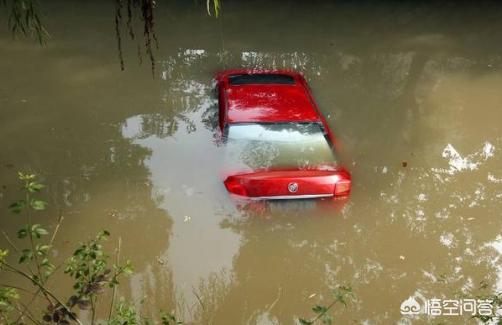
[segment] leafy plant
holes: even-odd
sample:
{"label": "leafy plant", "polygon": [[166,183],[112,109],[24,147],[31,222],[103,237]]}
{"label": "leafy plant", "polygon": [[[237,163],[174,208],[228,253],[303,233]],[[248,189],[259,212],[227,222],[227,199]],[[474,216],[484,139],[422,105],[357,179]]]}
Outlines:
{"label": "leafy plant", "polygon": [[23,185],[22,190],[24,193],[24,198],[12,203],[9,207],[10,211],[18,215],[24,213],[27,219],[27,223],[18,230],[16,238],[28,241],[28,246],[21,249],[16,249],[20,253],[19,264],[26,263],[31,276],[43,285],[54,270],[55,266],[50,262],[48,253],[52,245],[52,241],[42,240],[50,233],[39,224],[32,222],[32,214],[37,211],[43,211],[46,207],[48,203],[36,197],[36,194],[42,190],[44,186],[36,180],[36,175],[32,174],[19,172],[18,177]]}
{"label": "leafy plant", "polygon": [[161,312],[161,324],[164,325],[176,325],[183,324],[183,322],[178,320],[177,319],[173,313],[171,313]]}
{"label": "leafy plant", "polygon": [[[0,262],[0,266],[1,270],[13,273],[27,280],[38,289],[33,295],[33,300],[41,294],[48,304],[48,309],[55,310],[59,310],[66,315],[70,315],[72,319],[80,323],[69,307],[62,302],[45,284],[55,269],[55,265],[51,262],[49,253],[52,248],[52,244],[62,219],[61,217],[50,239],[46,239],[49,232],[39,224],[32,221],[34,213],[44,210],[48,206],[46,202],[36,196],[44,188],[43,184],[37,182],[35,174],[18,172],[18,178],[22,184],[21,190],[25,194],[23,198],[11,204],[8,208],[12,213],[25,216],[27,223],[20,228],[17,232],[17,236],[25,246],[20,249],[13,243],[5,232],[3,234],[12,247],[19,256],[18,261],[19,267],[12,264],[7,261],[8,250],[2,251]],[[20,307],[13,302],[14,298],[19,296],[18,291],[14,288],[3,285],[1,288],[5,294],[0,297],[0,304],[12,307],[1,309],[0,316],[4,319],[9,319],[9,313],[16,309],[19,313],[19,317],[13,323],[19,323],[25,316],[34,322],[33,317],[26,306]]]}
{"label": "leafy plant", "polygon": [[75,281],[73,287],[75,294],[71,296],[68,302],[70,307],[78,306],[79,309],[84,310],[90,309],[92,314],[91,323],[95,323],[95,313],[99,294],[103,293],[106,287],[113,288],[119,284],[118,277],[123,274],[130,275],[133,271],[129,260],[123,265],[114,264],[111,269],[109,266],[109,255],[103,251],[102,242],[107,239],[111,234],[105,230],[100,232],[94,239],[80,245],[75,251],[72,256],[68,259],[64,273],[69,274]]}
{"label": "leafy plant", "polygon": [[[488,324],[493,324],[502,325],[502,315],[498,314],[495,312],[502,309],[502,292],[498,292],[496,293],[484,293],[475,295],[476,299],[481,300],[487,300],[491,301],[492,311],[496,311],[491,315],[481,315],[478,310],[478,313],[472,317],[483,323]],[[479,289],[482,292],[489,289],[489,285],[485,281],[481,281]]]}
{"label": "leafy plant", "polygon": [[333,300],[328,306],[316,304],[312,309],[312,310],[316,315],[310,319],[300,318],[297,320],[303,325],[311,325],[319,322],[330,325],[333,323],[333,316],[329,313],[332,308],[338,303],[347,306],[348,300],[354,298],[354,295],[350,286],[340,286],[332,291]]}
{"label": "leafy plant", "polygon": [[[13,324],[9,316],[17,307],[18,301],[20,297],[18,292],[15,288],[11,287],[2,286],[0,289],[0,318],[4,324]],[[8,254],[8,251],[4,250],[0,250],[0,265],[3,265],[4,261]]]}
{"label": "leafy plant", "polygon": [[18,266],[8,261],[8,250],[0,250],[0,271],[13,273],[26,280],[38,290],[34,292],[25,291],[33,296],[31,300],[42,299],[48,303],[47,307],[41,318],[35,316],[30,307],[20,303],[20,294],[18,288],[6,285],[0,285],[0,319],[2,324],[24,324],[26,318],[35,324],[46,324],[51,323],[62,325],[73,323],[81,324],[77,314],[77,310],[91,310],[91,324],[96,323],[96,311],[99,296],[107,289],[113,290],[108,323],[115,324],[135,324],[132,320],[137,317],[134,310],[122,299],[116,307],[114,303],[115,290],[119,283],[120,276],[132,274],[133,270],[130,261],[120,264],[120,239],[115,263],[110,263],[110,256],[103,248],[103,243],[111,234],[105,230],[98,233],[95,238],[80,244],[65,264],[64,273],[72,277],[74,283],[72,288],[73,292],[67,300],[56,295],[47,284],[56,269],[51,259],[51,251],[54,240],[63,219],[61,216],[49,240],[49,231],[40,224],[32,222],[35,213],[45,210],[47,203],[36,196],[45,187],[38,182],[35,174],[19,172],[18,177],[22,184],[23,198],[13,203],[9,207],[10,211],[16,215],[25,216],[27,221],[17,232],[17,238],[25,245],[19,249],[4,231],[3,234],[18,256]]}
{"label": "leafy plant", "polygon": [[116,307],[114,317],[107,323],[110,325],[121,325],[125,324],[130,325],[136,325],[140,324],[139,316],[133,306],[123,299],[120,300]]}

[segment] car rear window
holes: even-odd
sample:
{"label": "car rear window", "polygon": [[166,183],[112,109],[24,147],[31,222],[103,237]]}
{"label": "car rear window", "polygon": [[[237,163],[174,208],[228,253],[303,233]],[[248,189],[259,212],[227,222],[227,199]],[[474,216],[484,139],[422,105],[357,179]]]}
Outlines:
{"label": "car rear window", "polygon": [[250,171],[258,169],[283,168],[315,169],[330,169],[336,166],[336,158],[321,126],[317,123],[254,123],[252,124],[234,124],[229,126],[225,153],[226,166],[235,171]]}
{"label": "car rear window", "polygon": [[282,74],[240,74],[236,75],[229,75],[229,81],[230,85],[236,85],[257,84],[295,84],[294,78],[290,76]]}

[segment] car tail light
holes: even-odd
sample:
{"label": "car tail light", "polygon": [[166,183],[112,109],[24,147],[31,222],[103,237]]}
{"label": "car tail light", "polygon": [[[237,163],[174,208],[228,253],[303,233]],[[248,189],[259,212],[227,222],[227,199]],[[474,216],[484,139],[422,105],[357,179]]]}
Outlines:
{"label": "car tail light", "polygon": [[347,195],[350,193],[351,185],[351,180],[349,179],[340,179],[335,185],[334,195],[337,196]]}
{"label": "car tail light", "polygon": [[248,196],[246,188],[237,180],[236,180],[231,177],[229,177],[224,181],[225,186],[229,192],[237,195],[244,196]]}

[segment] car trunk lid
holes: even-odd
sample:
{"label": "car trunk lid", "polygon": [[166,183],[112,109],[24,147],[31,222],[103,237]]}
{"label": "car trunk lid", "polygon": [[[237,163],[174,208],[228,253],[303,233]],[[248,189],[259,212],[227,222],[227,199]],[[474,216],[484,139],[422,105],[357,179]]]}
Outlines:
{"label": "car trunk lid", "polygon": [[348,193],[350,189],[350,178],[347,174],[340,171],[334,170],[267,170],[229,176],[224,182],[228,191],[234,194],[251,198],[266,199],[284,199],[305,198],[328,197],[335,195],[336,184],[344,182],[346,188],[348,183],[348,189],[343,191]]}

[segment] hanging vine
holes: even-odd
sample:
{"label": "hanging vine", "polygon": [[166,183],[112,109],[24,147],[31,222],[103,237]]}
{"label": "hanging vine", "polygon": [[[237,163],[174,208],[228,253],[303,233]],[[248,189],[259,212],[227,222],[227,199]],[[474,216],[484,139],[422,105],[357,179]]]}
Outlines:
{"label": "hanging vine", "polygon": [[213,4],[213,8],[216,18],[218,18],[221,6],[221,0],[207,0],[207,12],[211,17],[211,1]]}
{"label": "hanging vine", "polygon": [[[115,14],[114,19],[119,61],[121,70],[125,70],[125,63],[123,53],[123,31],[125,30],[131,40],[136,41],[137,55],[140,65],[143,61],[143,46],[146,55],[150,62],[152,75],[155,75],[155,58],[154,51],[159,49],[159,43],[154,28],[154,10],[156,7],[156,0],[115,0]],[[41,45],[44,45],[50,36],[46,30],[42,22],[40,9],[38,0],[0,0],[0,5],[8,8],[10,12],[8,21],[8,25],[14,36],[21,35],[28,37],[35,37]],[[208,15],[218,17],[221,10],[221,0],[206,0],[207,10]],[[136,36],[137,33],[135,27],[139,25],[142,26],[143,45]]]}
{"label": "hanging vine", "polygon": [[50,36],[42,23],[40,12],[39,4],[37,0],[0,0],[0,6],[9,7],[10,14],[8,20],[8,26],[14,37],[20,34],[26,37],[35,37],[41,45],[45,45]]}
{"label": "hanging vine", "polygon": [[[146,53],[150,61],[151,65],[152,74],[155,75],[155,62],[154,49],[158,51],[158,41],[154,29],[154,11],[156,4],[154,0],[115,0],[115,28],[117,41],[119,61],[120,61],[121,70],[125,70],[122,45],[122,30],[125,28],[131,40],[136,40],[136,33],[134,28],[136,15],[133,13],[140,11],[140,19],[143,27],[144,45]],[[137,52],[140,65],[142,62],[142,54],[141,47],[138,42],[137,46],[138,50]],[[123,15],[124,7],[124,1],[127,18],[124,25]]]}

